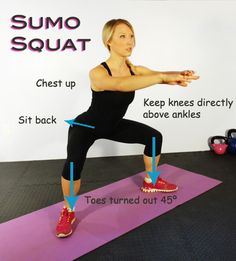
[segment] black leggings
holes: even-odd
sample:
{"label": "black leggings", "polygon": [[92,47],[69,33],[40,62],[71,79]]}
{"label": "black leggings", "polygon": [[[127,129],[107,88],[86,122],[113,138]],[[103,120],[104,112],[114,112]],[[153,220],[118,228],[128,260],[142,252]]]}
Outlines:
{"label": "black leggings", "polygon": [[74,175],[73,173],[74,180],[80,179],[87,153],[90,147],[96,140],[101,138],[127,143],[137,143],[145,145],[144,152],[146,156],[152,157],[152,137],[155,137],[156,143],[156,156],[160,154],[161,150],[162,142],[162,135],[159,131],[144,124],[138,122],[125,119],[122,119],[117,126],[113,131],[105,135],[99,135],[93,130],[86,127],[79,126],[77,125],[69,128],[68,140],[67,151],[67,158],[63,170],[62,175],[66,180],[70,180],[70,162],[73,162],[74,168]]}

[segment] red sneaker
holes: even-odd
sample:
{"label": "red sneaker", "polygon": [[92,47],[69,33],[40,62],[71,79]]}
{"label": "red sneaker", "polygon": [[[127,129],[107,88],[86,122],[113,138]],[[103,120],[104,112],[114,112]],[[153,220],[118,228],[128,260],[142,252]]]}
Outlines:
{"label": "red sneaker", "polygon": [[63,207],[56,229],[56,236],[59,237],[66,237],[72,234],[73,230],[72,229],[72,225],[76,219],[74,211],[70,212],[69,212],[67,208]]}
{"label": "red sneaker", "polygon": [[165,181],[159,177],[158,178],[155,185],[153,185],[151,181],[151,183],[147,183],[144,179],[143,184],[142,188],[141,186],[141,191],[146,192],[173,192],[178,190],[178,187],[176,185],[168,183],[169,182]]}

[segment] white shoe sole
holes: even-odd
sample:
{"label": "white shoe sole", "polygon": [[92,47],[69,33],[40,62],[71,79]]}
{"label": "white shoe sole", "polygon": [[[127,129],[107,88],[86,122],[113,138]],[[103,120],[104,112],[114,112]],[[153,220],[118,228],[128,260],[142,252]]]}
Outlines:
{"label": "white shoe sole", "polygon": [[141,191],[146,193],[159,192],[164,192],[168,193],[169,192],[173,192],[178,190],[178,186],[176,189],[171,190],[157,189],[152,188],[154,189],[146,189],[143,187],[141,187]]}

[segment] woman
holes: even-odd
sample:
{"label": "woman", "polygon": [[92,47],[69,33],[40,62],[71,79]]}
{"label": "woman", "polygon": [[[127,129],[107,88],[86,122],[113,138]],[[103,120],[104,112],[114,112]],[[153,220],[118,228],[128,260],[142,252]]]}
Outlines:
{"label": "woman", "polygon": [[[153,71],[145,67],[132,65],[127,58],[130,56],[135,45],[135,40],[133,27],[128,21],[121,19],[114,19],[107,22],[103,29],[103,42],[108,49],[110,54],[109,58],[104,62],[92,69],[89,74],[91,83],[92,95],[92,103],[88,110],[75,118],[76,122],[96,127],[94,129],[77,125],[69,128],[67,152],[67,159],[65,163],[61,178],[62,188],[64,196],[70,196],[70,162],[74,163],[74,195],[78,195],[81,181],[80,176],[86,157],[88,150],[95,140],[103,138],[126,143],[139,143],[145,145],[143,158],[146,172],[152,171],[152,137],[155,137],[156,145],[156,166],[158,166],[162,143],[162,136],[160,132],[148,126],[141,123],[129,120],[123,118],[129,105],[134,100],[135,91],[141,89],[157,84],[175,84],[186,87],[188,83],[199,78],[193,71],[171,72],[161,72]],[[56,233],[57,237],[66,237],[72,233],[72,225],[76,218],[74,211],[64,199],[65,205],[62,210],[56,229]],[[158,177],[155,186],[147,173],[141,188],[142,192],[172,192],[178,189],[177,185],[171,184]]]}

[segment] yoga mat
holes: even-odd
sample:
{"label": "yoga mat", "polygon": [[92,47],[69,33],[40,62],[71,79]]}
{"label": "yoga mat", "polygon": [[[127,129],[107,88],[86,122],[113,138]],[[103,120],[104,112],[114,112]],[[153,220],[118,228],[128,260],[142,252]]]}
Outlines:
{"label": "yoga mat", "polygon": [[[77,221],[73,224],[74,228],[74,232],[70,237],[64,238],[57,238],[55,235],[55,227],[59,217],[60,212],[63,206],[63,201],[53,205],[4,223],[0,224],[0,260],[9,261],[17,260],[32,261],[47,260],[54,261],[70,261],[83,255],[95,249],[145,223],[196,197],[222,183],[221,181],[210,178],[166,164],[164,164],[158,167],[161,173],[160,177],[178,185],[179,189],[177,192],[169,193],[144,193],[139,190],[145,176],[145,171],[87,193],[81,194],[76,204],[76,211]],[[127,202],[122,200],[126,198]]]}

